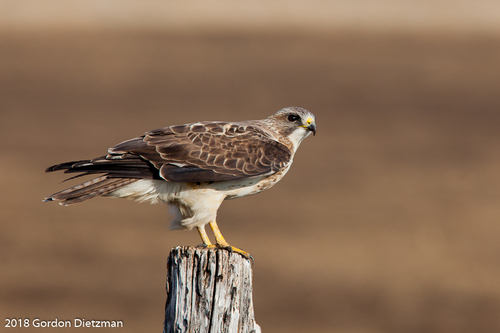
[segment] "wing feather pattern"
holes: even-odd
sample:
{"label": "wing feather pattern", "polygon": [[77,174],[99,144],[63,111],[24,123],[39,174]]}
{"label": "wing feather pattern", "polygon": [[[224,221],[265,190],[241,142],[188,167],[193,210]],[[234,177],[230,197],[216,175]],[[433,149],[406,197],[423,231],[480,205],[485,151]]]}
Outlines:
{"label": "wing feather pattern", "polygon": [[292,154],[287,147],[272,138],[255,126],[235,123],[217,122],[205,122],[201,123],[172,126],[148,132],[144,136],[123,142],[110,149],[107,159],[115,156],[127,154],[138,155],[159,169],[160,176],[168,181],[179,182],[193,182],[235,180],[271,174],[283,169],[290,161]]}

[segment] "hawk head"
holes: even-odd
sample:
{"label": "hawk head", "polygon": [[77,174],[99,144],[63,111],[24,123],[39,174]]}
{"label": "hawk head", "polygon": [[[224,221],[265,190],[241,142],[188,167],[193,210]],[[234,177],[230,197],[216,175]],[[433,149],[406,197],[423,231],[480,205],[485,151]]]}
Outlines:
{"label": "hawk head", "polygon": [[296,149],[300,145],[301,141],[311,133],[316,134],[316,128],[315,115],[303,108],[297,107],[286,107],[266,119],[266,122],[271,125],[274,131],[278,132],[282,137],[288,139],[293,144],[293,148]]}

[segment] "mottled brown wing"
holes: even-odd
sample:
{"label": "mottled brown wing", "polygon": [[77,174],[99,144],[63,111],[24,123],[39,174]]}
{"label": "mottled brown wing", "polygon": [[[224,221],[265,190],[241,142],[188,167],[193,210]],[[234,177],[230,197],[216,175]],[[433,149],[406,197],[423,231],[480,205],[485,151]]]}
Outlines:
{"label": "mottled brown wing", "polygon": [[287,147],[267,135],[254,126],[222,122],[204,122],[195,124],[181,125],[168,127],[149,132],[142,137],[123,142],[110,149],[108,158],[122,154],[137,154],[160,170],[160,176],[167,180],[177,182],[194,182],[232,180],[271,174],[285,168],[290,161],[292,154]]}

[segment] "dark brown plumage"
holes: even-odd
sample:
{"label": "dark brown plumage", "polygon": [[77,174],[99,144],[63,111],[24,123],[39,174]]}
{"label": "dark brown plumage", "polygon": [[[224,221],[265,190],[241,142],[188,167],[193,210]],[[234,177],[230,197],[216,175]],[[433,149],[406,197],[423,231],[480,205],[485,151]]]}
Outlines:
{"label": "dark brown plumage", "polygon": [[159,176],[166,180],[174,182],[195,182],[233,180],[269,174],[279,170],[290,161],[292,154],[288,148],[251,125],[222,122],[201,122],[201,123],[171,126],[148,132],[143,136],[118,144],[109,150],[108,159],[125,158],[130,154],[138,156],[152,164],[159,172]]}

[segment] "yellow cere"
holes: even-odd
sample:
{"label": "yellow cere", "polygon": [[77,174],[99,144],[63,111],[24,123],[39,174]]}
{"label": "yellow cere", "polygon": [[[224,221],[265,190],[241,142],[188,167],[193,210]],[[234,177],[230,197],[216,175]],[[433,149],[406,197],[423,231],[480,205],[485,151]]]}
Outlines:
{"label": "yellow cere", "polygon": [[311,125],[310,124],[314,121],[313,120],[310,116],[307,120],[307,124]]}

